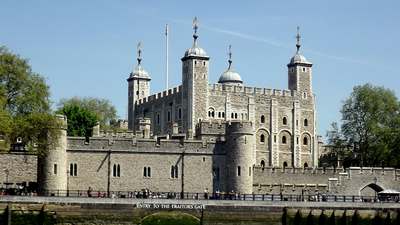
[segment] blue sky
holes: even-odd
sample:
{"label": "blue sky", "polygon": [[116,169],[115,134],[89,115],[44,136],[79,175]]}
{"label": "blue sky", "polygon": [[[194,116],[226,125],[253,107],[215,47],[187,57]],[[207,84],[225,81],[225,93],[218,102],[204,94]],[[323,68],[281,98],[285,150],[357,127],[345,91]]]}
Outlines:
{"label": "blue sky", "polygon": [[233,54],[233,66],[241,75],[246,85],[280,89],[287,89],[287,64],[295,52],[295,42],[296,26],[301,26],[302,44],[302,52],[313,64],[313,88],[317,97],[318,123],[319,134],[324,135],[331,122],[340,120],[340,109],[342,102],[350,93],[354,86],[369,82],[375,85],[382,85],[395,91],[398,98],[400,91],[400,70],[396,68],[400,60],[400,1],[347,1],[343,0],[329,1],[314,0],[292,1],[132,1],[115,0],[81,1],[76,0],[66,1],[35,1],[1,0],[0,5],[0,45],[5,45],[14,52],[30,60],[33,70],[45,76],[51,89],[52,100],[55,104],[62,98],[68,98],[74,96],[89,96],[109,99],[117,108],[119,116],[123,118],[127,116],[127,84],[126,79],[136,63],[136,47],[138,40],[143,42],[143,65],[152,77],[151,89],[153,93],[163,90],[165,86],[165,44],[164,27],[167,22],[170,27],[170,86],[177,86],[181,80],[181,58],[185,50],[192,45],[192,18],[197,15],[199,22],[199,44],[210,55],[210,82],[216,82],[221,73],[227,68],[227,48],[231,43]]}

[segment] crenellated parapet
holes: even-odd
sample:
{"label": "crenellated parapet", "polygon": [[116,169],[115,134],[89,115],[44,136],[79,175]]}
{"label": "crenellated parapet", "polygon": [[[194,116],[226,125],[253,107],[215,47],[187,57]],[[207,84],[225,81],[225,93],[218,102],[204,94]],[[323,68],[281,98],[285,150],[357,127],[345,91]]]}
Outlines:
{"label": "crenellated parapet", "polygon": [[140,105],[141,104],[148,103],[161,100],[164,98],[176,95],[177,94],[181,93],[182,89],[182,85],[180,85],[180,86],[169,89],[165,91],[160,92],[138,100],[138,104]]}
{"label": "crenellated parapet", "polygon": [[251,87],[243,86],[237,86],[222,84],[209,84],[209,91],[212,92],[230,93],[235,94],[239,94],[241,93],[247,95],[261,95],[273,97],[293,97],[297,95],[297,91],[295,90],[270,89],[266,88]]}

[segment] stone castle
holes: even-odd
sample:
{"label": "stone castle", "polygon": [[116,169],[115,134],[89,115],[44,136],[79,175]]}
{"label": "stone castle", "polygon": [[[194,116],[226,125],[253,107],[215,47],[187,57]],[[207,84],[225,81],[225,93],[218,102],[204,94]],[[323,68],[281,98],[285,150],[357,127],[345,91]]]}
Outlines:
{"label": "stone castle", "polygon": [[109,134],[101,133],[98,126],[94,128],[94,135],[88,139],[83,137],[68,137],[66,133],[67,118],[59,116],[63,124],[58,144],[50,148],[47,156],[37,158],[31,155],[25,155],[23,160],[19,154],[0,155],[5,163],[1,166],[9,168],[16,182],[28,181],[36,179],[42,191],[54,193],[58,190],[87,190],[90,186],[93,190],[106,191],[132,191],[146,188],[156,192],[203,192],[203,190],[248,193],[304,193],[304,191],[359,195],[367,186],[376,191],[387,189],[400,189],[400,172],[392,168],[352,168],[346,169],[318,168],[319,146],[316,130],[315,96],[312,90],[312,65],[300,52],[300,34],[297,35],[296,53],[288,62],[288,89],[284,90],[250,87],[245,86],[239,74],[233,70],[230,52],[228,69],[222,73],[217,84],[209,84],[208,79],[209,57],[198,43],[197,23],[194,23],[193,46],[186,50],[182,59],[182,85],[150,96],[150,76],[142,66],[141,48],[138,48],[138,64],[128,79],[128,127],[130,132]]}

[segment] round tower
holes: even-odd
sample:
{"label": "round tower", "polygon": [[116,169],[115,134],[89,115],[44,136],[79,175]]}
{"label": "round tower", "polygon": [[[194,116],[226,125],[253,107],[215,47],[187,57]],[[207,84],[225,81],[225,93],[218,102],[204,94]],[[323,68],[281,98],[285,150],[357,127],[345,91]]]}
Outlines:
{"label": "round tower", "polygon": [[244,194],[249,194],[253,192],[252,185],[253,187],[253,167],[255,158],[254,153],[255,141],[253,125],[251,122],[245,122],[232,122],[227,128],[227,132],[226,151],[227,155],[226,159],[227,165],[227,191],[231,191],[238,192]]}
{"label": "round tower", "polygon": [[59,122],[57,129],[60,129],[56,141],[51,141],[51,144],[48,145],[45,154],[38,157],[38,178],[39,190],[41,194],[50,195],[66,195],[67,193],[67,129],[67,120],[66,116],[62,115],[56,115]]}

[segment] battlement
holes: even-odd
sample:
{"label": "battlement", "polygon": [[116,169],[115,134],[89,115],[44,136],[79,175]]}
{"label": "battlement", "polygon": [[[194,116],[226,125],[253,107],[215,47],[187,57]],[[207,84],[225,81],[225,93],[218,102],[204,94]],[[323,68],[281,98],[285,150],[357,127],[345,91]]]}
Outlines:
{"label": "battlement", "polygon": [[384,175],[393,176],[400,176],[400,169],[391,168],[373,167],[360,167],[340,168],[336,168],[330,167],[324,168],[320,167],[316,168],[291,168],[273,167],[269,167],[255,166],[254,169],[256,171],[263,174],[277,174],[275,173],[284,174],[300,174],[319,175],[326,174],[324,175],[349,176],[356,176],[361,174],[366,175],[375,175],[380,176]]}
{"label": "battlement", "polygon": [[141,104],[153,101],[166,97],[180,93],[182,90],[182,85],[180,85],[180,86],[172,88],[169,89],[155,94],[149,96],[138,100],[138,104]]}
{"label": "battlement", "polygon": [[232,134],[233,133],[237,133],[237,134],[241,133],[244,134],[253,134],[254,132],[253,123],[250,121],[229,121],[227,125],[228,132]]}
{"label": "battlement", "polygon": [[117,131],[117,132],[105,130],[101,130],[99,136],[99,137],[114,138],[130,138],[134,137],[134,133],[131,131]]}
{"label": "battlement", "polygon": [[216,141],[198,140],[187,140],[165,139],[146,139],[133,137],[131,138],[119,138],[93,137],[88,140],[83,137],[68,137],[67,151],[107,151],[130,152],[142,152],[175,153],[179,152],[192,153],[203,153],[212,154],[216,149]]}
{"label": "battlement", "polygon": [[287,90],[275,89],[261,88],[253,87],[239,86],[235,86],[224,84],[210,84],[209,86],[209,90],[214,91],[226,92],[235,93],[240,93],[252,95],[261,95],[272,96],[287,97],[291,97],[296,96],[296,91],[294,90]]}

